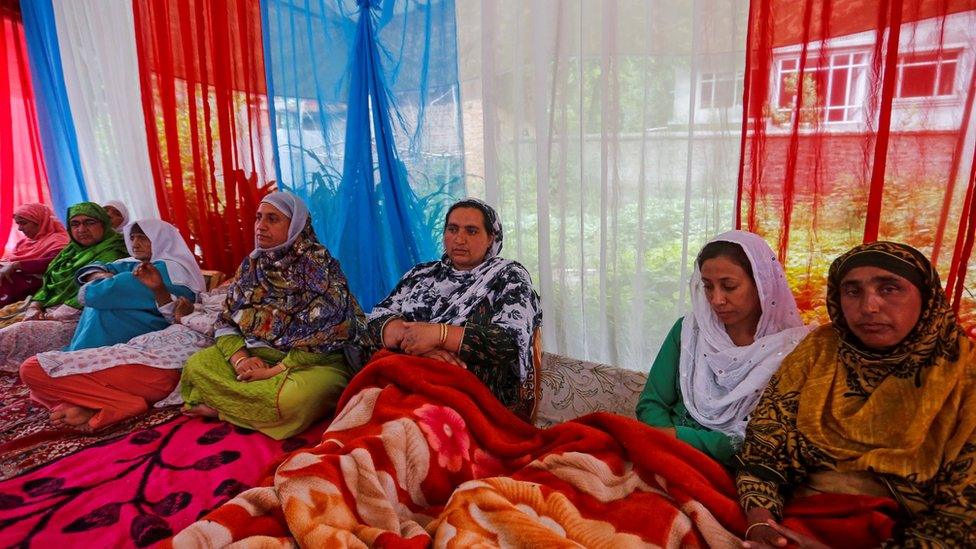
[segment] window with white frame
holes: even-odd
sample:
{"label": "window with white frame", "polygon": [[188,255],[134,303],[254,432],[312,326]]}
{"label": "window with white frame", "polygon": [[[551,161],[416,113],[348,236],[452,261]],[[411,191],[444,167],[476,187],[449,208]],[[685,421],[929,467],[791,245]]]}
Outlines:
{"label": "window with white frame", "polygon": [[950,96],[954,94],[956,76],[960,50],[948,51],[914,52],[900,56],[898,67],[898,80],[895,98],[917,98]]}
{"label": "window with white frame", "polygon": [[744,73],[740,72],[736,73],[728,72],[723,73],[707,72],[702,73],[699,86],[699,108],[726,108],[742,105]]}
{"label": "window with white frame", "polygon": [[800,111],[801,121],[808,122],[818,121],[828,123],[856,122],[863,119],[863,101],[865,94],[868,54],[864,52],[831,53],[825,59],[809,57],[803,69],[802,84],[800,76],[800,58],[796,57],[780,59],[777,64],[777,107],[781,114],[791,114],[802,100]]}

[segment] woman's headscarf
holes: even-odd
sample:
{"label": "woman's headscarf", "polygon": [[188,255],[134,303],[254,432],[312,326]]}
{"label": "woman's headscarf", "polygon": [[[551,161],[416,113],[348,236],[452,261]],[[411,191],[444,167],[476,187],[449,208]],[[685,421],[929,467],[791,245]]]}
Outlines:
{"label": "woman's headscarf", "polygon": [[503,229],[496,212],[493,208],[484,201],[474,198],[469,197],[461,200],[452,205],[448,211],[448,217],[455,208],[468,207],[477,209],[481,211],[486,221],[486,229],[491,230],[493,241],[485,256],[485,260],[498,256],[503,246]]}
{"label": "woman's headscarf", "polygon": [[363,314],[356,299],[352,294],[339,264],[316,238],[305,204],[291,193],[277,192],[265,197],[262,202],[273,205],[291,218],[288,241],[281,245],[266,249],[258,248],[245,258],[228,293],[224,311],[217,320],[215,336],[242,333],[249,346],[268,346],[285,352],[294,349],[318,353],[332,352],[357,339],[363,322]]}
{"label": "woman's headscarf", "polygon": [[[976,385],[972,345],[956,321],[933,265],[919,251],[907,245],[890,242],[876,242],[855,247],[833,262],[828,274],[827,307],[833,326],[819,330],[803,346],[802,364],[791,359],[789,369],[785,366],[780,391],[799,394],[796,427],[811,443],[835,460],[838,471],[875,471],[925,481],[936,475],[942,465],[956,458],[976,428]],[[841,281],[851,269],[861,266],[874,266],[904,277],[921,289],[922,305],[920,317],[912,331],[892,349],[876,350],[865,347],[849,329],[841,307]]]}
{"label": "woman's headscarf", "polygon": [[736,347],[727,333],[724,325],[714,312],[705,294],[697,261],[690,283],[691,309],[685,316],[682,324],[679,366],[679,383],[685,405],[690,415],[704,427],[721,432],[741,441],[744,437],[749,415],[755,407],[769,379],[779,367],[782,360],[809,331],[800,318],[795,299],[788,285],[783,268],[767,243],[760,236],[744,231],[729,231],[714,238],[711,242],[722,241],[738,244],[744,251],[750,263],[762,310],[757,326],[754,344]]}
{"label": "woman's headscarf", "polygon": [[[954,360],[958,355],[958,339],[964,336],[942,288],[938,273],[925,256],[910,246],[892,242],[880,241],[856,247],[835,260],[829,269],[827,293],[827,312],[841,340],[839,352],[841,362],[850,370],[857,371],[866,385],[863,390],[869,392],[880,380],[889,375],[902,378],[912,378],[918,385],[923,368],[930,366],[940,357]],[[843,315],[840,298],[840,283],[850,270],[861,266],[874,266],[905,278],[919,288],[923,301],[922,313],[913,331],[893,349],[883,351],[873,350],[862,345],[850,330]]]}
{"label": "woman's headscarf", "polygon": [[[191,289],[194,293],[199,294],[206,290],[205,280],[195,258],[189,249],[178,229],[169,223],[156,219],[145,219],[125,226],[124,236],[129,255],[133,255],[131,231],[133,226],[138,225],[151,242],[151,262],[163,261],[166,265],[169,277],[173,285],[181,285]],[[124,261],[140,261],[133,258]]]}
{"label": "woman's headscarf", "polygon": [[503,241],[503,231],[495,210],[481,200],[466,198],[451,207],[473,207],[482,211],[494,234],[494,241],[481,264],[468,271],[455,270],[446,252],[439,261],[420,264],[404,275],[393,292],[373,309],[369,316],[373,319],[389,315],[398,315],[408,320],[457,325],[464,324],[477,306],[486,298],[496,305],[501,305],[491,321],[515,337],[520,351],[519,376],[522,380],[533,379],[534,373],[531,353],[534,331],[541,325],[542,313],[538,294],[534,291],[529,273],[517,262],[499,257]]}
{"label": "woman's headscarf", "polygon": [[14,216],[25,218],[39,225],[39,230],[34,237],[21,239],[15,246],[13,252],[4,258],[5,261],[21,261],[49,257],[64,248],[70,240],[67,231],[48,206],[38,203],[31,203],[18,206],[14,211]]}
{"label": "woman's headscarf", "polygon": [[83,246],[72,237],[70,242],[50,263],[43,277],[42,286],[32,298],[33,302],[38,302],[45,307],[64,304],[80,309],[81,305],[77,300],[78,287],[75,281],[75,271],[95,261],[106,263],[128,256],[123,237],[112,229],[109,217],[105,209],[93,202],[82,202],[69,207],[67,215],[69,222],[74,216],[83,215],[99,220],[103,224],[104,232],[102,240],[89,246]]}
{"label": "woman's headscarf", "polygon": [[255,258],[262,253],[284,249],[292,245],[302,233],[309,219],[309,215],[307,207],[301,199],[291,193],[283,192],[273,192],[264,197],[261,202],[270,204],[291,219],[289,230],[286,241],[281,244],[268,248],[261,248],[255,237],[255,249],[250,255]]}
{"label": "woman's headscarf", "polygon": [[115,200],[111,200],[103,204],[103,208],[111,206],[118,211],[121,215],[123,219],[122,224],[115,230],[120,231],[129,224],[130,220],[129,213],[127,207],[121,201]]}

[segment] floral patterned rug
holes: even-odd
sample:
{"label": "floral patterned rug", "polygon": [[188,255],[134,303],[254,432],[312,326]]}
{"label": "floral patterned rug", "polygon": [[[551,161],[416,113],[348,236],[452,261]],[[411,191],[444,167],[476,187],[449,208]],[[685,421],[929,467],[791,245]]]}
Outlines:
{"label": "floral patterned rug", "polygon": [[20,476],[0,482],[0,538],[9,546],[66,547],[146,547],[172,535],[209,511],[265,478],[287,453],[307,446],[318,440],[322,427],[286,441],[276,441],[257,432],[241,429],[219,421],[177,416],[154,427],[139,429],[120,439],[101,442]]}
{"label": "floral patterned rug", "polygon": [[27,387],[20,381],[18,374],[2,372],[0,376],[0,480],[13,477],[103,441],[114,439],[138,430],[149,428],[172,419],[179,414],[178,409],[174,407],[152,411],[146,415],[123,422],[93,434],[84,434],[57,427],[48,420],[49,412],[41,405],[29,399]]}
{"label": "floral patterned rug", "polygon": [[316,425],[301,436],[281,441],[216,420],[184,417],[174,407],[153,411],[90,436],[60,429],[49,422],[47,409],[29,400],[27,390],[15,374],[0,374],[0,537],[4,546],[43,547],[147,546],[170,536],[214,508],[264,479],[287,453],[317,443],[325,424]]}

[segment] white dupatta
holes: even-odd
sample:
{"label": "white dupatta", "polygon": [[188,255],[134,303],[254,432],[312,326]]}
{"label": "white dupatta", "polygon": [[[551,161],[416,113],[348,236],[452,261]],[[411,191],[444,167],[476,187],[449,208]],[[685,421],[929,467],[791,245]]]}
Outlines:
{"label": "white dupatta", "polygon": [[803,324],[782,267],[768,244],[760,236],[744,231],[729,231],[716,237],[711,241],[727,241],[740,245],[750,261],[762,309],[753,344],[740,347],[735,345],[726,332],[724,325],[715,314],[705,294],[697,261],[690,283],[691,309],[684,317],[680,338],[679,383],[684,403],[691,417],[704,427],[730,436],[736,445],[744,438],[748,417],[756,405],[769,379],[779,367],[782,360],[812,328]]}

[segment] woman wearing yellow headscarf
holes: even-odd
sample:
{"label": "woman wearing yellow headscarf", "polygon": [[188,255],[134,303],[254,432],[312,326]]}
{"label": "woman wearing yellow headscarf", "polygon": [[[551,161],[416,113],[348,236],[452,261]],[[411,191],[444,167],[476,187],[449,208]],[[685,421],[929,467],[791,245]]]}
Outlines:
{"label": "woman wearing yellow headscarf", "polygon": [[[856,247],[833,262],[828,275],[827,306],[832,323],[811,333],[784,361],[766,389],[750,421],[738,462],[737,489],[749,523],[746,537],[753,546],[815,545],[813,537],[830,545],[953,546],[976,547],[976,355],[949,307],[936,270],[920,252],[904,244],[877,242]],[[824,508],[846,506],[851,515],[831,523]],[[804,507],[805,517],[792,511]]]}

